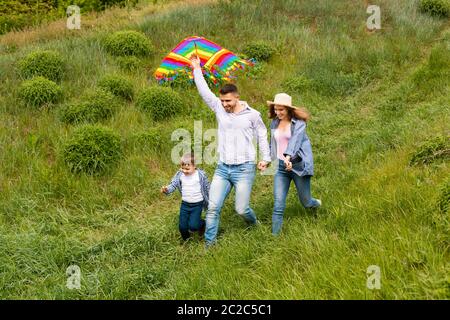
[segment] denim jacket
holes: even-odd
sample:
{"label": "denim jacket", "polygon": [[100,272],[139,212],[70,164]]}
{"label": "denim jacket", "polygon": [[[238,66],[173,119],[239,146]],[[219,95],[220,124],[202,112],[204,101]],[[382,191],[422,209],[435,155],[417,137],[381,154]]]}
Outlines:
{"label": "denim jacket", "polygon": [[[288,145],[284,153],[284,156],[290,155],[293,166],[292,171],[300,176],[313,175],[313,160],[312,147],[309,138],[306,133],[306,122],[303,120],[292,118],[291,121],[291,137],[289,140]],[[274,137],[274,131],[278,127],[280,120],[276,117],[270,124],[271,133],[270,148],[272,161],[277,159],[277,148],[276,141]]]}
{"label": "denim jacket", "polygon": [[[201,187],[201,192],[204,199],[203,202],[203,207],[206,211],[208,207],[209,195],[209,190],[210,186],[206,173],[202,170],[197,168],[196,170],[199,172],[200,183]],[[179,170],[174,176],[168,186],[168,190],[167,195],[173,193],[177,188],[181,194],[182,190],[181,175],[183,174],[181,170]]]}

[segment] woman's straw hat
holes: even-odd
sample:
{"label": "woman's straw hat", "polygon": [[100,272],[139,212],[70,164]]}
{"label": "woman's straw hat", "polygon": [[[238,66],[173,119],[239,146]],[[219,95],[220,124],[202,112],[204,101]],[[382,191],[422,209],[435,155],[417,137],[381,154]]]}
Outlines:
{"label": "woman's straw hat", "polygon": [[279,93],[275,95],[274,101],[267,101],[267,105],[269,106],[276,105],[281,105],[287,107],[296,109],[300,109],[301,108],[292,105],[292,97],[285,93]]}

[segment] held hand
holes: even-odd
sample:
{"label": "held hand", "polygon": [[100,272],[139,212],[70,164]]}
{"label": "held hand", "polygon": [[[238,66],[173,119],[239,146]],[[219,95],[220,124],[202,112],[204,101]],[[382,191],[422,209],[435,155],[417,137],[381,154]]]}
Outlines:
{"label": "held hand", "polygon": [[268,163],[265,161],[262,161],[258,162],[257,168],[262,171],[266,170],[268,166]]}
{"label": "held hand", "polygon": [[200,59],[198,56],[193,54],[190,58],[192,67],[194,69],[199,69],[201,68]]}
{"label": "held hand", "polygon": [[161,193],[165,193],[165,195],[168,191],[168,190],[167,186],[163,186],[161,189]]}
{"label": "held hand", "polygon": [[285,165],[287,171],[291,171],[292,169],[292,163],[289,159],[285,159],[284,161]]}

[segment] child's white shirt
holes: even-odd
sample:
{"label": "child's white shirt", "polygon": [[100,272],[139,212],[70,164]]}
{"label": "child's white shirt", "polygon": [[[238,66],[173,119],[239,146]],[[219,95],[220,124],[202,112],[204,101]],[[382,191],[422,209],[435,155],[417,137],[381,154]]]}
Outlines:
{"label": "child's white shirt", "polygon": [[182,173],[180,179],[182,186],[182,200],[189,203],[196,203],[204,200],[201,190],[200,177],[197,169],[193,174],[189,175]]}

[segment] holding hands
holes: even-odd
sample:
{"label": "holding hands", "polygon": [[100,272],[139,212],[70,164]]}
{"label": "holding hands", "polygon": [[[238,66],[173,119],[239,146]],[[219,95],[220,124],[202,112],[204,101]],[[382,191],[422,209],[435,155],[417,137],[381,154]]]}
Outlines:
{"label": "holding hands", "polygon": [[291,171],[292,169],[292,162],[290,160],[290,156],[286,156],[284,160],[285,166],[287,171]]}
{"label": "holding hands", "polygon": [[257,167],[260,171],[262,171],[266,170],[268,166],[268,162],[264,161],[259,161]]}

